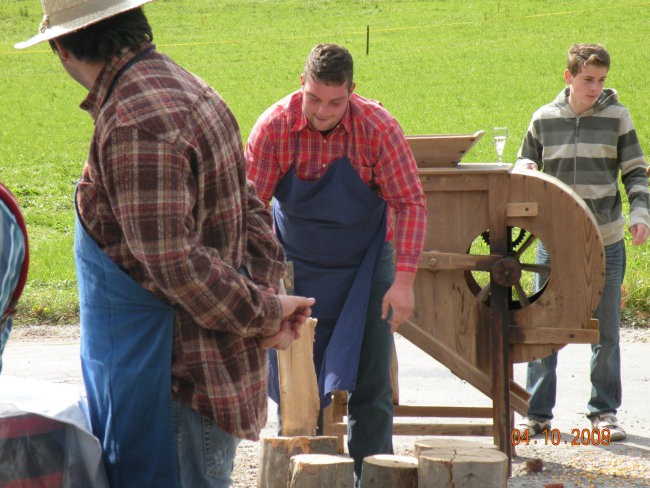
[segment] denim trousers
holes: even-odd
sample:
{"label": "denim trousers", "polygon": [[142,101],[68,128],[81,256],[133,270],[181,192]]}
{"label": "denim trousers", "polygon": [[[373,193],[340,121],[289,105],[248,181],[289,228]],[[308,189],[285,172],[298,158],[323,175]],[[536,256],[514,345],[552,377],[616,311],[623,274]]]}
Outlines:
{"label": "denim trousers", "polygon": [[231,486],[232,482],[231,476],[233,469],[236,450],[240,440],[221,430],[211,419],[202,416],[178,398],[173,398],[172,404],[180,481],[180,486],[184,488],[206,487],[213,488],[227,488]]}
{"label": "denim trousers", "polygon": [[394,269],[391,246],[387,244],[382,251],[374,273],[359,363],[356,387],[348,396],[348,452],[354,460],[355,479],[358,486],[364,457],[376,454],[393,454],[392,438],[393,416],[392,391],[390,384],[390,368],[393,346],[393,336],[388,322],[380,317],[383,297],[394,281]]}
{"label": "denim trousers", "polygon": [[[605,256],[606,262],[604,290],[594,316],[599,320],[600,339],[598,344],[592,344],[591,369],[590,376],[592,388],[586,414],[588,417],[605,413],[615,413],[621,404],[622,395],[619,340],[621,288],[626,268],[626,255],[624,241],[622,240],[605,247]],[[528,362],[526,390],[531,394],[527,416],[532,419],[541,421],[553,418],[552,411],[556,402],[557,378],[556,371],[558,356],[557,352],[545,358]],[[540,243],[537,252],[537,262],[549,263],[549,255]],[[536,279],[536,289],[540,284]]]}

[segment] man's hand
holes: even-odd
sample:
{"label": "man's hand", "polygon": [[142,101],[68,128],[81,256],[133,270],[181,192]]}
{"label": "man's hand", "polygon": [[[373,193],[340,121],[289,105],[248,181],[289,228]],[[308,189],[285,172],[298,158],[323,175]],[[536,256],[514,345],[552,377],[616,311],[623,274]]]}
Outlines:
{"label": "man's hand", "polygon": [[285,350],[289,348],[292,342],[298,338],[294,333],[294,332],[287,321],[282,321],[280,330],[273,335],[262,338],[259,342],[259,346],[261,349],[274,348],[280,350]]}
{"label": "man's hand", "polygon": [[642,224],[635,224],[630,227],[630,231],[633,237],[632,244],[635,245],[640,245],[646,242],[650,234],[650,229],[646,225]]}
{"label": "man's hand", "polygon": [[536,171],[539,169],[537,163],[528,159],[521,159],[516,161],[515,165],[515,169],[521,169],[532,170]]}
{"label": "man's hand", "polygon": [[315,303],[315,299],[298,296],[288,295],[278,295],[282,309],[282,319],[279,331],[272,335],[261,339],[260,342],[260,348],[265,349],[271,347],[283,350],[288,348],[292,342],[300,337],[300,329],[306,320],[311,314],[311,306]]}
{"label": "man's hand", "polygon": [[391,326],[391,331],[396,332],[399,326],[411,317],[414,307],[414,298],[413,285],[415,274],[402,271],[397,271],[394,282],[384,296],[382,304],[382,318],[388,321]]}

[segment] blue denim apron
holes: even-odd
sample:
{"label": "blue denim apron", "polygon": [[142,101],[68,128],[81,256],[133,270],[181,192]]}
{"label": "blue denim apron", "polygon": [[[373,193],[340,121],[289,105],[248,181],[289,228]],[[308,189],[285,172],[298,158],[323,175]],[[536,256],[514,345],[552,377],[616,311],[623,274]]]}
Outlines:
{"label": "blue denim apron", "polygon": [[105,467],[112,487],[179,487],[172,408],[171,366],[173,335],[174,310],[134,281],[110,259],[88,234],[77,215],[74,246],[80,303],[81,327],[81,361],[92,429],[102,444]]}
{"label": "blue denim apron", "polygon": [[[361,344],[363,336],[373,273],[386,237],[386,202],[364,183],[348,159],[346,146],[346,154],[332,163],[320,179],[312,181],[299,179],[295,173],[295,157],[291,168],[278,184],[272,209],[276,233],[284,248],[288,260],[294,263],[295,295],[316,297],[316,303],[312,308],[314,317],[318,319],[315,335],[314,359],[322,408],[330,403],[330,393],[339,390],[351,391],[355,389]],[[279,398],[276,361],[270,360],[270,396],[277,402]],[[300,133],[297,135],[294,154],[298,153]]]}

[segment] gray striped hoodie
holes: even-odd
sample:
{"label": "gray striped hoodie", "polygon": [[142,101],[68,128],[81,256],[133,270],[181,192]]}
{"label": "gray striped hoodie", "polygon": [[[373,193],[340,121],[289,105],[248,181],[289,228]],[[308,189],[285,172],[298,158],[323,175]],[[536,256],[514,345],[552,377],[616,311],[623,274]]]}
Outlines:
{"label": "gray striped hoodie", "polygon": [[533,161],[544,172],[556,177],[570,186],[585,202],[598,223],[605,246],[623,239],[625,224],[618,182],[619,170],[630,204],[630,225],[642,223],[650,228],[650,195],[645,170],[647,163],[640,146],[629,112],[618,100],[615,89],[605,89],[592,108],[577,116],[569,105],[569,90],[567,86],[553,102],[543,106],[535,112],[519,152],[516,165]]}

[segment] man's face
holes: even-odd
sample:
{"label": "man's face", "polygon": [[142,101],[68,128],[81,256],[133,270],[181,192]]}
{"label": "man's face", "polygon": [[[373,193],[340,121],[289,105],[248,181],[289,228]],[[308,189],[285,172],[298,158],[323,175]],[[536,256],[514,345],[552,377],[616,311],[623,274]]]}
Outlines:
{"label": "man's face", "polygon": [[608,68],[600,66],[586,65],[582,69],[576,76],[571,75],[570,71],[565,70],[565,80],[570,86],[570,103],[574,111],[578,115],[591,108],[594,104],[604,89],[604,85],[608,72]]}
{"label": "man's face", "polygon": [[347,109],[350,96],[354,89],[354,84],[348,87],[347,83],[340,85],[327,85],[314,80],[311,76],[302,74],[301,79],[303,97],[302,110],[310,124],[315,130],[322,131],[327,131],[333,129],[340,121],[344,115]]}

